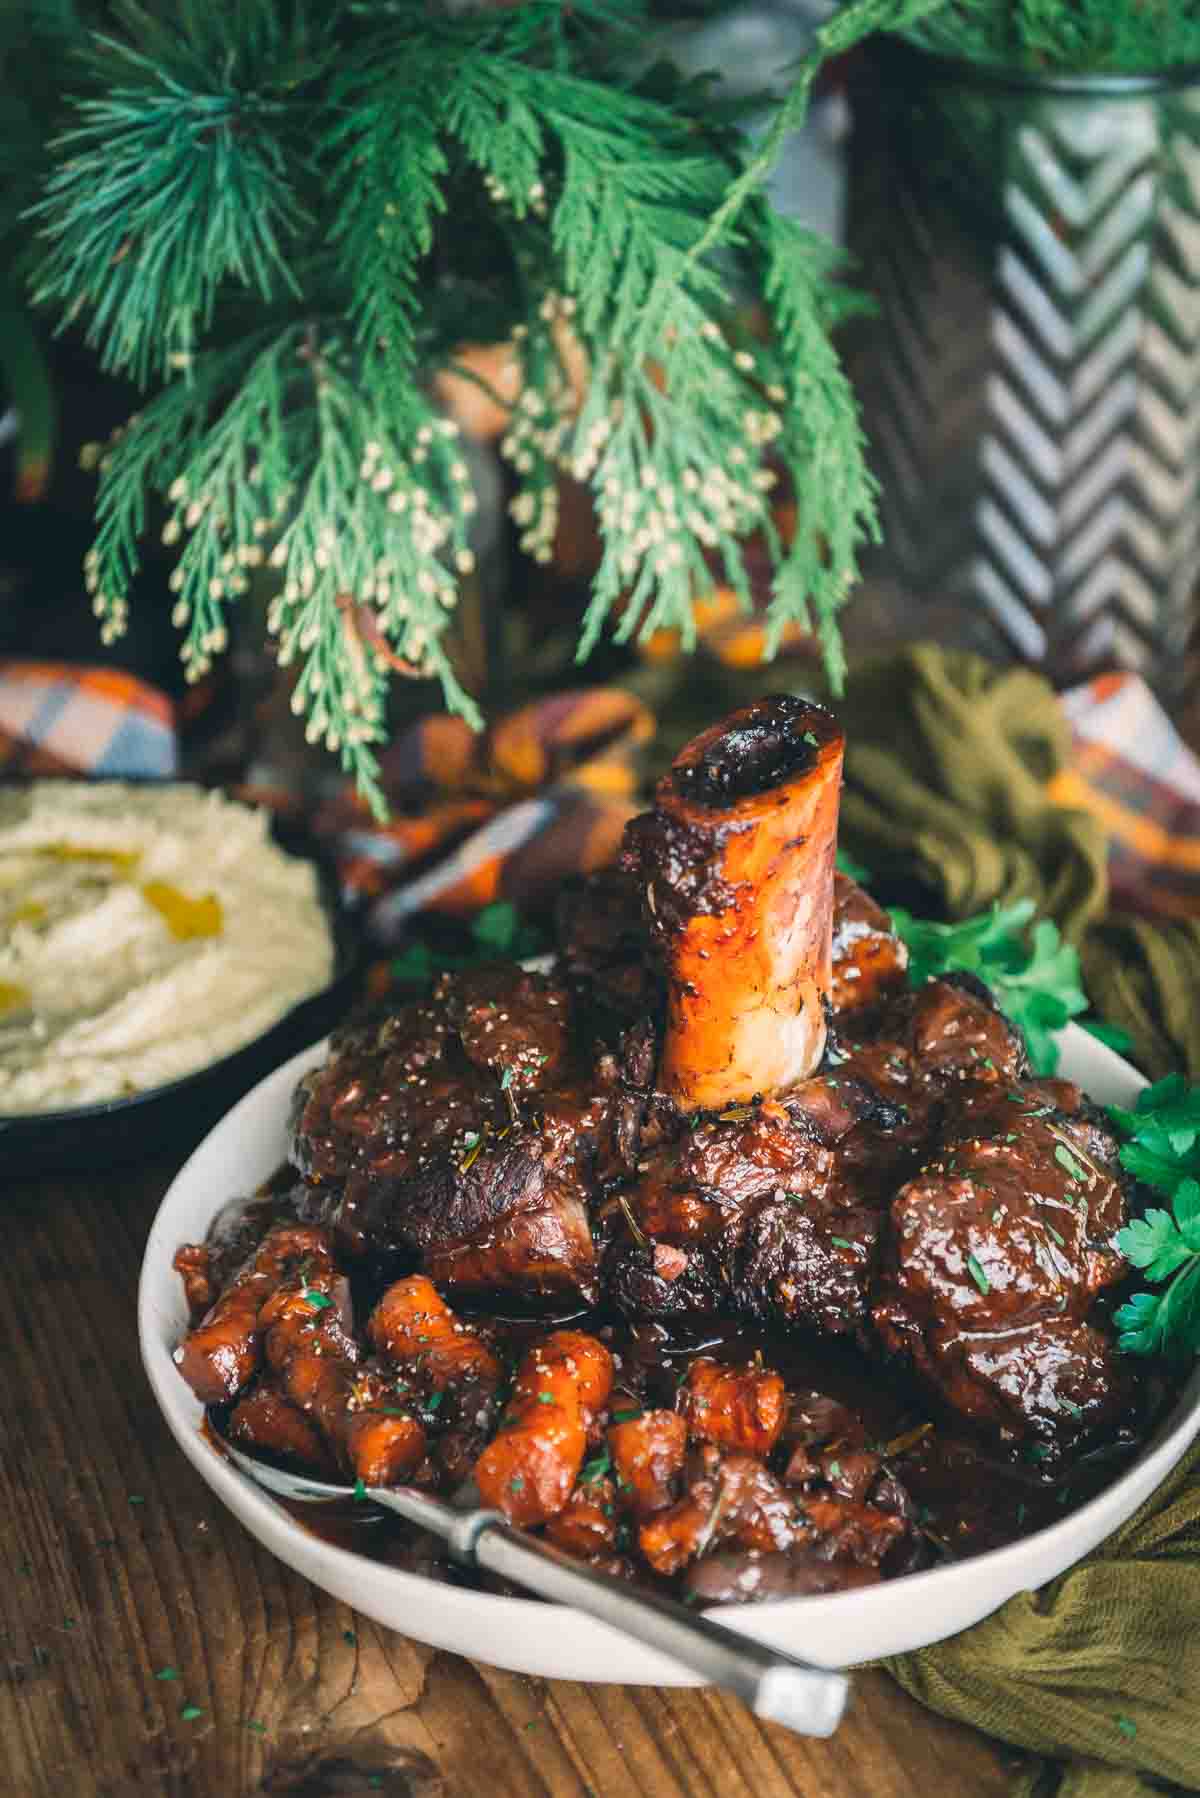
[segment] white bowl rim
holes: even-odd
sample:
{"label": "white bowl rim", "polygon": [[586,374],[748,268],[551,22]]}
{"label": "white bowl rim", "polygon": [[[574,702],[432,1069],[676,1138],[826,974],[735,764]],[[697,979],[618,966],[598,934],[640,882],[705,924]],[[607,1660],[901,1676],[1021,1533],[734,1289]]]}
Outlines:
{"label": "white bowl rim", "polygon": [[[360,1581],[366,1568],[377,1592],[395,1594],[397,1611],[435,1590],[440,1611],[461,1614],[462,1625],[478,1625],[483,1604],[493,1624],[534,1625],[544,1633],[577,1613],[542,1600],[504,1597],[394,1568],[319,1538],[233,1467],[203,1434],[196,1420],[201,1409],[178,1375],[157,1326],[153,1281],[165,1251],[167,1267],[178,1245],[170,1202],[214,1136],[262,1103],[267,1086],[289,1093],[299,1076],[324,1058],[328,1038],[293,1056],[243,1097],[194,1151],[169,1187],[150,1229],[139,1283],[138,1320],[143,1362],[152,1390],[175,1440],[217,1494],[269,1545],[283,1524],[291,1538],[292,1564],[322,1586],[326,1568],[345,1586]],[[704,1613],[748,1634],[766,1628],[776,1642],[793,1635],[812,1659],[822,1659],[811,1632],[852,1613],[868,1622],[894,1606],[898,1588],[911,1598],[913,1611],[994,1574],[1010,1593],[1028,1587],[1018,1576],[1036,1542],[1043,1558],[1056,1560],[1135,1475],[1140,1474],[1149,1492],[1160,1484],[1200,1430],[1200,1364],[1172,1410],[1135,1459],[1120,1475],[1085,1503],[1021,1539],[962,1560],[846,1592],[704,1607]],[[1084,1039],[1088,1056],[1131,1093],[1148,1082],[1108,1046],[1070,1024],[1059,1035],[1068,1061]],[[1085,1548],[1063,1560],[1063,1572],[1090,1551]],[[1119,1520],[1096,1536],[1097,1543],[1121,1525]],[[214,1204],[214,1212],[232,1195],[225,1192]]]}

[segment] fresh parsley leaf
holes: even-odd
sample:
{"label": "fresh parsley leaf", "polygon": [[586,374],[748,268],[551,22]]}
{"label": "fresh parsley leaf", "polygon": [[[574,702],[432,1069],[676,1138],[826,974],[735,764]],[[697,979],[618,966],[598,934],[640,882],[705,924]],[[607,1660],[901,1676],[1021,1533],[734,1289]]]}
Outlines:
{"label": "fresh parsley leaf", "polygon": [[310,1308],[320,1311],[331,1306],[334,1301],[326,1294],[317,1290],[305,1290],[301,1295]]}
{"label": "fresh parsley leaf", "polygon": [[519,959],[537,954],[545,948],[545,939],[537,929],[522,919],[515,905],[507,901],[499,901],[485,907],[476,915],[471,926],[471,933],[476,943],[490,954]]}
{"label": "fresh parsley leaf", "polygon": [[982,1265],[972,1252],[967,1258],[967,1269],[982,1295],[987,1296],[990,1291],[990,1281]]}
{"label": "fresh parsley leaf", "polygon": [[171,1666],[165,1666],[156,1672],[154,1678],[159,1681],[173,1681],[178,1680],[180,1676],[178,1670]]}
{"label": "fresh parsley leaf", "polygon": [[1114,1719],[1117,1728],[1123,1735],[1130,1739],[1134,1739],[1137,1734],[1137,1725],[1135,1721],[1124,1716],[1118,1716]]}
{"label": "fresh parsley leaf", "polygon": [[1082,988],[1078,955],[1074,948],[1062,942],[1056,925],[1048,919],[1038,919],[1029,938],[1026,933],[1035,908],[1032,899],[1024,899],[958,923],[946,924],[917,919],[901,908],[892,908],[893,925],[909,949],[909,980],[916,987],[932,976],[953,971],[973,972],[990,987],[1000,1008],[1024,1033],[1033,1069],[1040,1073],[1053,1073],[1059,1056],[1053,1033],[1089,1007]]}
{"label": "fresh parsley leaf", "polygon": [[582,1469],[580,1475],[581,1482],[588,1483],[600,1479],[611,1470],[612,1462],[609,1452],[604,1452],[585,1464]]}
{"label": "fresh parsley leaf", "polygon": [[179,1712],[179,1716],[182,1721],[192,1721],[202,1716],[203,1712],[201,1708],[193,1704],[189,1703],[181,1707]]}
{"label": "fresh parsley leaf", "polygon": [[1165,1280],[1190,1257],[1192,1252],[1183,1238],[1171,1213],[1160,1209],[1150,1209],[1140,1218],[1134,1220],[1117,1233],[1117,1245],[1133,1265],[1146,1271],[1148,1278],[1157,1281]]}
{"label": "fresh parsley leaf", "polygon": [[839,1236],[831,1236],[830,1240],[833,1245],[845,1249],[852,1249],[854,1245],[851,1241]]}
{"label": "fresh parsley leaf", "polygon": [[1141,1091],[1136,1109],[1109,1108],[1116,1128],[1128,1137],[1121,1150],[1122,1164],[1170,1201],[1170,1209],[1151,1207],[1117,1233],[1116,1243],[1121,1252],[1152,1281],[1167,1283],[1161,1292],[1137,1292],[1113,1314],[1120,1333],[1118,1345],[1124,1352],[1184,1359],[1200,1352],[1200,1094],[1182,1075],[1173,1075]]}
{"label": "fresh parsley leaf", "polygon": [[500,901],[483,908],[471,922],[472,947],[463,953],[434,950],[425,942],[415,938],[391,961],[390,970],[393,982],[403,986],[426,987],[442,971],[457,971],[502,957],[519,960],[542,952],[547,947],[543,934],[522,918],[512,902]]}
{"label": "fresh parsley leaf", "polygon": [[1111,1106],[1110,1114],[1116,1123],[1146,1149],[1158,1155],[1184,1156],[1194,1148],[1200,1135],[1200,1089],[1192,1088],[1182,1074],[1172,1074],[1144,1089],[1139,1094],[1135,1111]]}
{"label": "fresh parsley leaf", "polygon": [[443,1402],[445,1395],[444,1390],[439,1390],[432,1393],[425,1402],[425,1410],[428,1412],[436,1412]]}
{"label": "fresh parsley leaf", "polygon": [[367,1488],[363,1480],[360,1476],[356,1481],[353,1493],[354,1500],[365,1500],[367,1497]]}

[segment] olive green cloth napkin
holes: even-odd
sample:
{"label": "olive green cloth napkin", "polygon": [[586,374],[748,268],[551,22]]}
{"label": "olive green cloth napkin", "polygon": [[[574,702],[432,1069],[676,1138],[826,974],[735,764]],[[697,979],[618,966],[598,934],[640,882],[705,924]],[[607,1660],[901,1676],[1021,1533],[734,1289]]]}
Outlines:
{"label": "olive green cloth napkin", "polygon": [[1093,813],[1056,804],[1047,794],[1048,784],[1070,764],[1071,730],[1055,692],[1043,678],[1025,669],[1002,669],[966,652],[919,644],[853,667],[838,709],[847,737],[846,780],[841,813],[841,843],[872,872],[874,889],[931,916],[958,918],[1029,895],[1080,949],[1086,987],[1098,1014],[1130,1032],[1137,1062],[1154,1078],[1179,1067],[1200,1081],[1200,920],[1160,922],[1107,913],[1106,831]]}
{"label": "olive green cloth napkin", "polygon": [[1200,1790],[1200,1447],[1198,1443],[1132,1519],[1080,1564],[1037,1592],[1022,1593],[974,1628],[931,1648],[881,1662],[912,1695],[931,1708],[1041,1756],[1071,1760],[1062,1769],[1035,1764],[1022,1773],[1016,1790],[1023,1798],[1055,1792],[1058,1798],[1146,1798],[1169,1781],[1168,1789]]}
{"label": "olive green cloth napkin", "polygon": [[[1155,1076],[1180,1066],[1200,1079],[1200,925],[1108,915],[1104,827],[1089,813],[1053,804],[1045,789],[1072,754],[1071,730],[1049,683],[1027,670],[1002,670],[966,653],[920,644],[858,665],[838,706],[848,742],[840,840],[871,870],[876,890],[897,886],[916,910],[954,919],[1028,895],[1080,946],[1088,991],[1099,1014],[1130,1031],[1139,1063]],[[1040,1756],[1017,1781],[1021,1798],[1141,1798],[1162,1788],[1200,1791],[1200,1444],[1127,1525],[1078,1566],[1039,1592],[1019,1595],[978,1626],[931,1648],[881,1663],[922,1703]]]}

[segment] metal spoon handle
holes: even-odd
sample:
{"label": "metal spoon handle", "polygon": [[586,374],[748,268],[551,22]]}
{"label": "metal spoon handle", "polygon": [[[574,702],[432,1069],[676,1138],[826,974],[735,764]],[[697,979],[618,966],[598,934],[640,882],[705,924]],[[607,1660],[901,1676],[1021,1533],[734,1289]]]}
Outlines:
{"label": "metal spoon handle", "polygon": [[[475,1510],[458,1515],[448,1540],[453,1554],[546,1598],[575,1607],[675,1660],[705,1680],[740,1696],[759,1717],[784,1724],[799,1734],[827,1737],[835,1731],[848,1701],[849,1683],[845,1675],[801,1663],[686,1608],[673,1600],[632,1590],[610,1575],[592,1570],[541,1540],[518,1531],[493,1512]],[[446,1535],[444,1506],[430,1504],[431,1525]],[[406,1494],[403,1504],[390,1506],[417,1522],[414,1494]],[[390,1494],[373,1490],[372,1499],[386,1507]],[[436,1525],[431,1516],[435,1509],[441,1514]]]}

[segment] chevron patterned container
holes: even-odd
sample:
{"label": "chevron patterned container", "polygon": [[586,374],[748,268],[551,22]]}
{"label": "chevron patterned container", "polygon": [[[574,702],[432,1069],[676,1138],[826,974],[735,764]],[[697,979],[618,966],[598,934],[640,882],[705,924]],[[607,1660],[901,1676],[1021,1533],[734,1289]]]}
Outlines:
{"label": "chevron patterned container", "polygon": [[1167,77],[1011,78],[888,43],[879,52],[858,96],[851,173],[850,243],[881,309],[850,354],[881,489],[885,541],[876,569],[899,585],[918,625],[923,604],[953,598],[964,641],[996,656],[1028,660],[1062,683],[1114,665],[1142,671],[1169,704],[1183,697],[1184,653],[1196,622],[1200,543],[1200,70]]}

